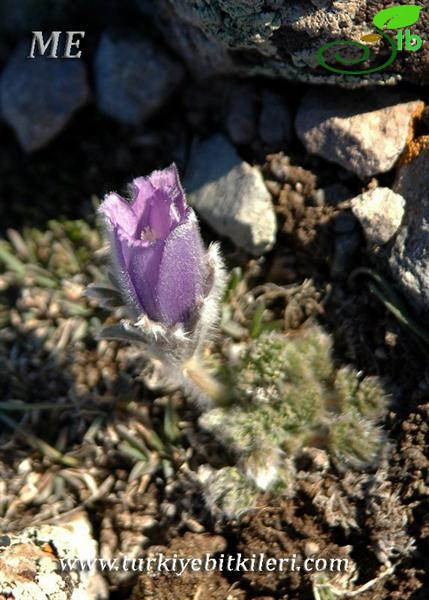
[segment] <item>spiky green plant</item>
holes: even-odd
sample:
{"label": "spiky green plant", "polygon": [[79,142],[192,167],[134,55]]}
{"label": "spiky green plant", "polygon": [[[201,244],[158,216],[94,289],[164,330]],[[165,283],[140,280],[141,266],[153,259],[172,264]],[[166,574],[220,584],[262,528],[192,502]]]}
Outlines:
{"label": "spiky green plant", "polygon": [[250,485],[244,473],[238,468],[234,466],[229,466],[216,470],[205,467],[201,467],[199,473],[199,480],[203,487],[205,500],[209,509],[214,513],[220,509],[227,519],[238,517],[248,510],[250,506],[254,506],[257,500],[258,490],[255,486]]}
{"label": "spiky green plant", "polygon": [[[45,230],[27,226],[21,233],[12,229],[7,230],[7,239],[0,239],[0,363],[2,367],[0,375],[0,419],[2,427],[6,426],[49,460],[67,466],[75,466],[77,461],[51,445],[20,424],[19,415],[30,415],[36,411],[63,410],[76,404],[57,401],[57,397],[47,400],[45,394],[52,394],[49,379],[46,389],[36,390],[31,387],[31,378],[20,374],[19,362],[23,361],[31,374],[42,365],[49,374],[49,366],[62,355],[61,361],[70,347],[80,345],[92,328],[95,334],[100,325],[94,308],[83,295],[85,284],[94,279],[102,279],[94,258],[101,249],[101,236],[83,220],[50,220]],[[11,360],[8,339],[13,339],[19,350],[15,359]],[[38,393],[42,392],[42,401],[38,401]]]}
{"label": "spiky green plant", "polygon": [[[91,323],[94,313],[94,309],[83,296],[86,283],[95,279],[102,280],[102,275],[94,259],[99,255],[101,247],[101,239],[97,230],[92,228],[83,220],[50,220],[45,231],[34,228],[24,228],[22,233],[11,229],[7,231],[8,240],[0,238],[0,325],[5,326],[9,323],[10,317],[8,306],[2,302],[1,292],[7,293],[8,289],[19,288],[21,299],[16,307],[23,322],[31,321],[34,326],[39,325],[38,332],[41,338],[53,338],[58,320],[62,326],[69,319],[75,318],[73,326],[73,340],[83,337]],[[99,323],[94,324],[99,327]]]}
{"label": "spiky green plant", "polygon": [[[213,485],[206,487],[209,502],[221,504],[230,517],[233,505],[230,494],[237,493],[240,497],[238,514],[243,511],[243,498],[250,499],[257,490],[274,489],[281,493],[291,492],[294,476],[294,459],[303,447],[315,446],[326,450],[333,466],[339,470],[364,469],[376,463],[383,444],[383,435],[378,423],[386,408],[386,395],[377,377],[362,377],[350,367],[336,369],[332,357],[331,338],[318,327],[314,326],[290,336],[273,333],[264,334],[251,342],[240,361],[223,367],[223,374],[232,392],[231,402],[227,405],[209,410],[200,417],[200,426],[210,431],[237,455],[237,466],[244,477],[233,493],[235,475],[226,470],[216,481],[216,493],[213,499]],[[229,494],[223,495],[220,489],[222,480]],[[247,484],[249,490],[242,491]]]}

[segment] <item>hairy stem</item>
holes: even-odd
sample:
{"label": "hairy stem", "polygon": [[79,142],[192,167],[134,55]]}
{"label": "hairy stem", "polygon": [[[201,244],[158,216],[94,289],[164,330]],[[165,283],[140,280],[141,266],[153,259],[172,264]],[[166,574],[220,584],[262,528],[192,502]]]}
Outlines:
{"label": "hairy stem", "polygon": [[183,374],[197,389],[212,400],[218,405],[224,405],[227,403],[229,395],[226,386],[221,383],[210,374],[207,369],[196,357],[191,357],[183,366]]}

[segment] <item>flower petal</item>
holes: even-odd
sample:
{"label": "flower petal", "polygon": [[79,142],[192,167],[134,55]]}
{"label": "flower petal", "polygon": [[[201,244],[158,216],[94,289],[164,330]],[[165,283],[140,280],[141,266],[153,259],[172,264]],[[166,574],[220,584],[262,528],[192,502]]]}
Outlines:
{"label": "flower petal", "polygon": [[174,207],[178,212],[178,217],[177,222],[185,217],[187,205],[186,207],[185,195],[180,180],[179,174],[176,166],[174,163],[164,169],[152,172],[148,179],[155,189],[164,191],[170,198]]}
{"label": "flower petal", "polygon": [[163,254],[164,240],[158,240],[148,245],[144,242],[125,239],[120,239],[121,249],[126,272],[135,295],[138,300],[142,312],[146,314],[153,320],[159,320],[159,309],[157,301],[157,284],[160,265]]}
{"label": "flower petal", "polygon": [[161,190],[157,190],[151,200],[147,218],[146,225],[154,235],[155,239],[166,239],[172,228],[176,226],[179,222],[174,219],[171,209],[172,207],[171,200],[165,192]]}
{"label": "flower petal", "polygon": [[130,205],[136,218],[136,224],[146,219],[146,216],[149,209],[150,201],[155,192],[155,190],[148,177],[140,177],[133,180],[129,187],[132,195],[132,201]]}
{"label": "flower petal", "polygon": [[159,270],[159,276],[157,292],[157,299],[159,310],[160,320],[170,325],[186,321],[190,315],[192,309],[196,308],[202,299],[206,268],[204,254],[204,250],[195,214],[192,208],[187,208],[185,221],[174,229],[166,240],[162,259]]}
{"label": "flower petal", "polygon": [[116,193],[113,192],[106,195],[98,210],[104,215],[111,227],[119,227],[127,235],[133,235],[135,228],[135,215],[129,203]]}
{"label": "flower petal", "polygon": [[170,233],[171,229],[181,222],[186,212],[186,206],[184,193],[180,183],[179,174],[174,164],[165,169],[153,172],[150,176],[136,178],[132,184],[133,201],[131,205],[137,219],[137,225],[134,237],[138,240],[147,229],[156,238],[165,238]]}
{"label": "flower petal", "polygon": [[128,246],[126,240],[128,239],[124,234],[120,228],[116,227],[110,227],[109,230],[111,245],[111,251],[110,253],[113,265],[115,278],[126,303],[131,307],[137,317],[144,309],[140,302],[133,284],[131,280],[126,262],[127,248]]}

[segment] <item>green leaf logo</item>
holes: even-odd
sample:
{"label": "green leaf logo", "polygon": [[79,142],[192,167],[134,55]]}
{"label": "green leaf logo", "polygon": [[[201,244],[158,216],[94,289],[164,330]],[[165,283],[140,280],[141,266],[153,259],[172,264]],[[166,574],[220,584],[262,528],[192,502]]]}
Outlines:
{"label": "green leaf logo", "polygon": [[411,26],[418,21],[421,9],[423,7],[411,5],[398,5],[380,11],[373,17],[373,22],[377,28],[382,29],[385,27],[389,29],[397,29]]}

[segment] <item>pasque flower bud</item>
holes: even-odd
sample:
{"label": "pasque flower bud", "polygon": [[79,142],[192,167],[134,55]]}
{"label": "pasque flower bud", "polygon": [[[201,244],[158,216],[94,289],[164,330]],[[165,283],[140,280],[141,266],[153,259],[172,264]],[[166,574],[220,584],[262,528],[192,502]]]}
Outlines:
{"label": "pasque flower bud", "polygon": [[[107,194],[98,211],[104,218],[110,241],[110,254],[113,272],[111,278],[127,309],[129,318],[117,326],[106,328],[104,336],[132,341],[144,341],[151,352],[178,375],[178,370],[185,379],[198,380],[198,387],[210,386],[204,391],[211,397],[219,392],[215,383],[208,380],[196,364],[201,345],[217,318],[219,298],[224,284],[223,268],[217,245],[213,244],[206,250],[203,243],[195,213],[187,204],[175,164],[167,168],[134,180],[131,185],[131,203],[114,192]],[[110,299],[115,291],[104,286],[90,286],[88,293],[105,301]]]}
{"label": "pasque flower bud", "polygon": [[162,171],[156,171],[146,178],[142,177],[135,179],[132,184],[133,202],[128,202],[115,193],[108,194],[100,207],[100,212],[104,215],[111,238],[113,259],[124,296],[137,314],[146,314],[151,320],[160,322],[167,326],[188,322],[201,305],[209,276],[209,269],[195,213],[192,208],[187,206],[176,167],[172,166]]}

